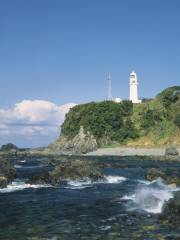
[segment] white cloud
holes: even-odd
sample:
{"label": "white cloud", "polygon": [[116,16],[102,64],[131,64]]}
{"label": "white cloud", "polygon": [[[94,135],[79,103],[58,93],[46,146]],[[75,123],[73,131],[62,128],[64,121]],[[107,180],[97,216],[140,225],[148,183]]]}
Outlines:
{"label": "white cloud", "polygon": [[31,136],[36,135],[49,135],[53,133],[58,131],[59,127],[64,120],[65,115],[71,107],[75,106],[74,102],[62,105],[57,105],[51,102],[42,100],[24,100],[14,105],[14,109],[0,109],[0,136],[7,135]]}

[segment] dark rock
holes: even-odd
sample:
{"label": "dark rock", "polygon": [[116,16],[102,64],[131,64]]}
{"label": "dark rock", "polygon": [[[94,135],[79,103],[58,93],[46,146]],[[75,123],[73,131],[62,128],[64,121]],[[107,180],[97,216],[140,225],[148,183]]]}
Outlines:
{"label": "dark rock", "polygon": [[51,183],[50,173],[46,171],[44,172],[42,172],[38,174],[32,175],[34,176],[29,177],[29,179],[28,183],[35,184],[47,184]]}
{"label": "dark rock", "polygon": [[166,177],[165,173],[163,172],[159,169],[155,168],[150,168],[152,169],[148,169],[146,176],[146,179],[150,181],[152,181],[158,178],[160,178],[165,179]]}
{"label": "dark rock", "polygon": [[162,213],[160,217],[161,220],[166,221],[173,224],[174,225],[175,225],[179,226],[180,222],[180,192],[176,192],[174,198],[171,199],[167,202],[165,204],[163,208],[163,209]]}
{"label": "dark rock", "polygon": [[175,146],[168,146],[165,151],[165,156],[178,156],[179,154]]}
{"label": "dark rock", "polygon": [[2,145],[1,150],[1,151],[5,151],[18,150],[18,147],[15,145],[11,143],[7,143],[9,144]]}
{"label": "dark rock", "polygon": [[14,167],[10,161],[1,157],[0,158],[0,188],[2,188],[6,187],[9,182],[15,177],[16,171],[15,167]]}
{"label": "dark rock", "polygon": [[96,180],[103,177],[102,173],[101,173],[99,168],[95,166],[92,162],[89,162],[81,160],[75,160],[71,161],[68,161],[58,165],[55,168],[50,174],[52,182],[54,183],[58,183],[64,180],[70,179],[73,180],[81,180],[85,178],[89,178],[95,181]]}

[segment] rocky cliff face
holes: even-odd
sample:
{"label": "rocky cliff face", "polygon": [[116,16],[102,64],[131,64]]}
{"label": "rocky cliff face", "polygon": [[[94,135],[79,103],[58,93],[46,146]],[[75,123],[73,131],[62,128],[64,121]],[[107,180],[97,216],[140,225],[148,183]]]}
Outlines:
{"label": "rocky cliff face", "polygon": [[57,141],[50,145],[48,146],[49,150],[59,153],[66,154],[82,154],[96,150],[98,146],[97,143],[97,142],[93,135],[88,132],[85,133],[83,126],[81,126],[79,131],[77,135],[71,140],[64,136],[61,136]]}

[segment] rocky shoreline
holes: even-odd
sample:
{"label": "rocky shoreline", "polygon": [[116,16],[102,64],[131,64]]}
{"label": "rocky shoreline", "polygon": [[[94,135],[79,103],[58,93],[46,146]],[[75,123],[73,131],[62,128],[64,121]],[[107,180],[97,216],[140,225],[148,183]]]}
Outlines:
{"label": "rocky shoreline", "polygon": [[[14,165],[21,159],[36,158],[40,157],[40,161],[45,165],[52,166],[51,170],[47,170],[39,174],[32,175],[26,183],[27,184],[50,184],[50,186],[66,186],[68,181],[82,181],[87,180],[94,182],[101,180],[103,181],[105,177],[103,173],[103,169],[108,168],[125,168],[130,167],[130,164],[137,167],[137,160],[140,161],[152,160],[151,168],[147,168],[145,179],[151,182],[155,181],[159,178],[172,189],[179,189],[180,183],[180,175],[178,169],[173,169],[173,171],[165,171],[157,160],[163,160],[167,163],[171,164],[172,161],[179,161],[179,149],[177,149],[173,146],[166,147],[168,148],[157,149],[153,152],[154,149],[136,149],[131,156],[130,151],[134,150],[127,148],[125,149],[130,152],[122,152],[124,154],[111,156],[112,155],[107,155],[105,160],[103,155],[99,155],[83,154],[80,156],[63,156],[54,152],[50,152],[45,149],[38,149],[34,150],[28,149],[25,150],[11,149],[7,151],[1,151],[0,162],[0,188],[4,188],[16,178],[16,169]],[[162,214],[158,216],[159,221],[165,224],[173,224],[178,226],[180,222],[179,214],[180,212],[180,193],[178,191],[174,193],[174,197],[165,203]],[[136,156],[138,150],[138,151],[144,155]],[[158,150],[160,151],[158,156],[156,156]],[[129,156],[124,156],[125,153],[128,153]],[[128,160],[132,160],[129,164]]]}
{"label": "rocky shoreline", "polygon": [[[163,146],[165,147],[153,147],[149,148],[143,147],[123,147],[105,148],[99,148],[98,150],[84,154],[87,156],[150,156],[161,157],[165,156],[165,154],[167,146]],[[180,147],[177,147],[177,150],[180,156]]]}
{"label": "rocky shoreline", "polygon": [[104,157],[102,156],[111,157],[117,157],[121,158],[132,157],[130,158],[135,159],[138,157],[143,160],[144,159],[154,160],[154,159],[162,161],[171,161],[175,160],[176,161],[180,161],[180,147],[168,146],[164,146],[162,147],[153,147],[149,148],[141,147],[124,147],[104,148],[100,148],[94,151],[86,153],[76,153],[72,151],[62,151],[58,149],[46,147],[47,148],[27,149],[13,149],[6,151],[0,151],[0,157],[4,158],[8,158],[10,157],[14,159],[23,159],[27,157],[50,157],[67,156],[100,157]]}

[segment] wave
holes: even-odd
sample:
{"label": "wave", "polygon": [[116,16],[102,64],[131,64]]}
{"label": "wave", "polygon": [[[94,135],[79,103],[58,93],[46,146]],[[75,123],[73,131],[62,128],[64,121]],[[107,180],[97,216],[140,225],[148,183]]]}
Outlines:
{"label": "wave", "polygon": [[85,189],[83,188],[91,187],[93,183],[91,180],[92,179],[86,178],[83,180],[71,180],[67,181],[67,186],[64,188],[75,189]]}
{"label": "wave", "polygon": [[[82,180],[68,180],[66,184],[67,185],[63,187],[65,188],[70,189],[83,189],[93,187],[93,185],[98,184],[115,184],[120,183],[126,180],[126,178],[121,176],[114,176],[106,175],[108,176],[104,176],[104,178],[98,181],[93,181],[89,178],[86,178]],[[8,184],[6,188],[0,188],[0,193],[7,193],[15,191],[18,191],[30,188],[37,188],[52,187],[51,185],[47,184],[31,184],[25,183],[25,182],[18,179],[9,184]],[[17,168],[22,166],[20,166],[16,165]]]}
{"label": "wave", "polygon": [[103,176],[105,177],[97,181],[93,181],[89,178],[86,178],[82,180],[71,180],[67,181],[67,186],[64,188],[75,189],[80,189],[89,188],[93,186],[95,184],[115,184],[120,183],[127,180],[125,179],[127,178],[120,176],[115,176],[105,175],[107,176]]}
{"label": "wave", "polygon": [[0,188],[0,193],[6,193],[22,190],[30,188],[34,188],[35,189],[40,188],[51,187],[51,185],[45,184],[29,184],[19,180],[17,180],[13,181],[10,185],[9,183],[6,188]]}
{"label": "wave", "polygon": [[127,195],[124,196],[120,199],[128,201],[127,205],[129,210],[142,210],[149,213],[157,214],[162,212],[162,209],[165,202],[172,198],[173,198],[173,192],[179,190],[178,188],[174,188],[170,185],[166,185],[161,179],[158,179],[154,181],[149,183],[145,182],[143,186],[138,184],[137,188],[133,194]]}

